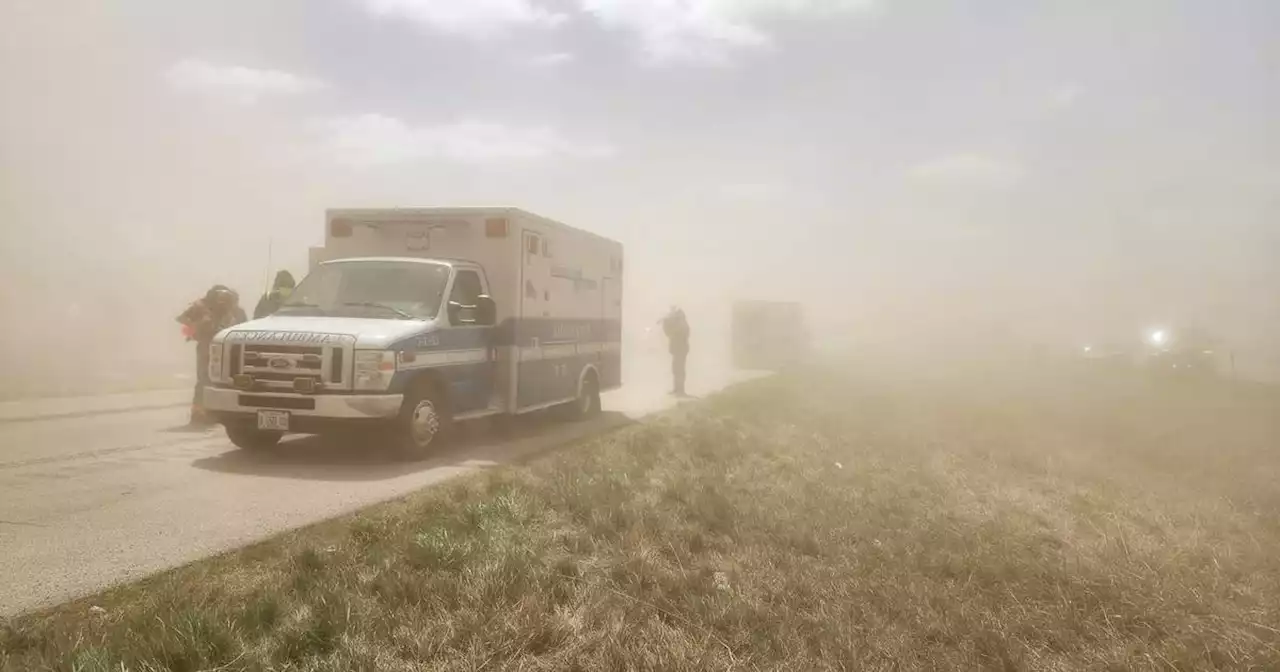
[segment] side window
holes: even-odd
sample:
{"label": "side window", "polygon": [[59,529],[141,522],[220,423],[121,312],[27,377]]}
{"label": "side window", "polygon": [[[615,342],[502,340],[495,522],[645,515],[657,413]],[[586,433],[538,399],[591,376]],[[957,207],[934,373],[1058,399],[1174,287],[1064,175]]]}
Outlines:
{"label": "side window", "polygon": [[458,270],[451,293],[450,301],[459,303],[464,306],[474,306],[478,297],[483,293],[483,287],[479,274],[472,270]]}
{"label": "side window", "polygon": [[526,234],[526,263],[531,262],[534,257],[538,256],[540,247],[540,237],[535,234]]}

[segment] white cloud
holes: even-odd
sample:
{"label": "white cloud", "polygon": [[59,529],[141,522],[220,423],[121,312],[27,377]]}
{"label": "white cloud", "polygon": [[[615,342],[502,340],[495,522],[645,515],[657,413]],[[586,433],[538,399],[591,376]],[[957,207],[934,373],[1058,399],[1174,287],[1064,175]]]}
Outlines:
{"label": "white cloud", "polygon": [[1083,88],[1078,85],[1072,84],[1063,84],[1049,91],[1048,97],[1048,101],[1051,106],[1059,108],[1069,107],[1078,101],[1084,92]]}
{"label": "white cloud", "polygon": [[786,185],[772,182],[737,182],[719,185],[716,191],[722,197],[728,200],[746,202],[757,202],[778,200],[786,196],[791,191]]}
{"label": "white cloud", "polygon": [[874,7],[877,0],[579,0],[584,11],[592,15],[606,28],[636,33],[648,59],[657,63],[677,62],[725,63],[735,50],[766,47],[773,43],[769,35],[759,25],[771,19],[819,19],[839,14],[863,12]]}
{"label": "white cloud", "polygon": [[535,57],[529,60],[529,64],[536,67],[554,67],[566,65],[576,59],[573,53],[565,52],[543,54]]}
{"label": "white cloud", "polygon": [[473,163],[504,161],[527,161],[554,158],[599,158],[612,155],[611,146],[573,141],[548,127],[514,127],[492,122],[469,120],[435,126],[413,126],[393,117],[376,114],[363,115],[317,121],[312,128],[319,133],[326,153],[340,163],[360,167],[403,163],[434,159]]}
{"label": "white cloud", "polygon": [[494,37],[516,27],[553,28],[569,20],[570,16],[557,8],[575,5],[606,29],[635,34],[647,58],[654,62],[685,62],[724,63],[735,50],[770,46],[773,40],[760,25],[773,19],[821,19],[836,15],[864,12],[875,7],[880,0],[358,0],[371,14],[417,22],[434,30],[476,38]]}
{"label": "white cloud", "polygon": [[369,11],[378,16],[403,18],[440,31],[476,38],[492,37],[511,27],[521,26],[532,27],[556,27],[568,19],[567,15],[553,11],[533,0],[359,0]]}
{"label": "white cloud", "polygon": [[1015,163],[987,155],[975,153],[960,153],[937,158],[921,163],[910,169],[909,176],[921,182],[953,187],[970,188],[989,188],[1002,189],[1014,186],[1021,179],[1021,170]]}
{"label": "white cloud", "polygon": [[235,104],[252,105],[266,97],[298,95],[325,88],[325,83],[320,80],[277,70],[221,65],[188,58],[169,67],[165,75],[170,86],[176,90],[200,95]]}

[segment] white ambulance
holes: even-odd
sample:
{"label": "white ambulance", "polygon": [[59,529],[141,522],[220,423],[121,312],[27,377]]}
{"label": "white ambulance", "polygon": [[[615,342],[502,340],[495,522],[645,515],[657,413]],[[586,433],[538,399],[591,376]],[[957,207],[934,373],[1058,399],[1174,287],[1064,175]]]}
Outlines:
{"label": "white ambulance", "polygon": [[621,386],[621,318],[623,247],[617,242],[514,208],[331,209],[327,214],[325,246],[311,249],[312,270],[276,314],[221,331],[210,348],[210,381],[204,396],[206,409],[224,425],[231,442],[244,449],[270,448],[286,433],[321,433],[355,426],[382,431],[395,446],[417,456],[429,452],[454,422],[500,414],[517,414],[563,405],[577,416],[598,412],[600,392]]}

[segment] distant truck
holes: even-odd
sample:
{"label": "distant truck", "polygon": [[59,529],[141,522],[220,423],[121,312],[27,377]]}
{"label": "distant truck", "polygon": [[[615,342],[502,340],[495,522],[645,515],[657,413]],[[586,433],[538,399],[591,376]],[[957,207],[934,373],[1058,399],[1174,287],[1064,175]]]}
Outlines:
{"label": "distant truck", "polygon": [[1223,353],[1219,342],[1201,329],[1191,327],[1180,329],[1156,329],[1148,333],[1144,341],[1137,341],[1086,345],[1080,351],[1080,362],[1089,369],[1112,372],[1144,373],[1159,380],[1176,379],[1207,379],[1216,377],[1222,372],[1222,354],[1230,361],[1230,351]]}
{"label": "distant truck", "polygon": [[732,358],[735,369],[777,370],[793,364],[805,358],[809,350],[809,334],[805,324],[803,308],[798,302],[743,300],[733,303],[731,320]]}
{"label": "distant truck", "polygon": [[373,431],[413,456],[429,453],[454,422],[496,415],[514,415],[561,405],[578,417],[598,412],[601,392],[621,386],[621,331],[623,248],[620,243],[512,207],[328,210],[325,245],[311,250],[312,268],[277,314],[220,331],[212,344],[205,404],[235,445],[248,450],[273,447],[286,433],[321,433],[352,428]]}
{"label": "distant truck", "polygon": [[1148,372],[1158,377],[1177,379],[1208,379],[1216,377],[1220,371],[1218,349],[1221,345],[1204,330],[1192,326],[1178,329],[1158,330],[1148,336],[1147,350],[1144,354],[1143,363]]}

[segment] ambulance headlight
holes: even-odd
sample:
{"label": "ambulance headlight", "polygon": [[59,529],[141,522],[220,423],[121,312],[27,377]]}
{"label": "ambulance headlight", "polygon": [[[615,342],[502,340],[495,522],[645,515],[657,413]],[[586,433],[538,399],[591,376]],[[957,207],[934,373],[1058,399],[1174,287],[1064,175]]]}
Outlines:
{"label": "ambulance headlight", "polygon": [[389,385],[396,371],[396,356],[394,351],[356,351],[354,357],[354,389],[359,390],[385,390]]}
{"label": "ambulance headlight", "polygon": [[219,343],[214,343],[209,346],[208,377],[212,382],[217,382],[222,379],[223,363],[223,344]]}

